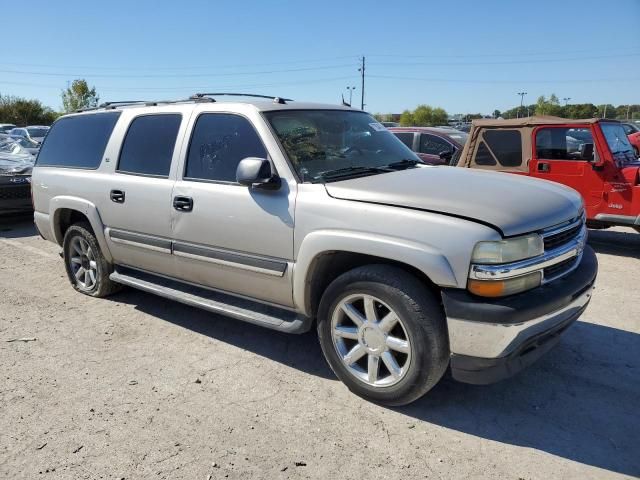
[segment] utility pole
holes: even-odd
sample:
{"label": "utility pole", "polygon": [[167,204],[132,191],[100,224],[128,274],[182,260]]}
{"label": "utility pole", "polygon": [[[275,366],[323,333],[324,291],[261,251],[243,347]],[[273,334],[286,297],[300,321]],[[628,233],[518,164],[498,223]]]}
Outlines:
{"label": "utility pole", "polygon": [[522,110],[524,97],[527,93],[527,92],[522,91],[524,92],[520,92],[516,93],[520,96],[521,96],[521,100],[520,107],[518,111],[517,118],[519,118],[519,115],[521,111]]}
{"label": "utility pole", "polygon": [[569,105],[568,104],[568,101],[571,100],[571,97],[564,97],[563,99],[565,102],[565,106]]}
{"label": "utility pole", "polygon": [[604,104],[603,117],[604,119],[608,118],[606,116],[607,108],[607,104]]}
{"label": "utility pole", "polygon": [[349,106],[353,105],[352,104],[352,99],[353,91],[357,88],[354,86],[348,86],[346,87],[349,92]]}
{"label": "utility pole", "polygon": [[364,110],[365,102],[364,104],[365,84],[365,57],[363,56],[361,60],[361,66],[358,71],[361,72],[361,109]]}
{"label": "utility pole", "polygon": [[629,120],[630,110],[630,106],[632,105],[628,105],[627,108],[626,119]]}

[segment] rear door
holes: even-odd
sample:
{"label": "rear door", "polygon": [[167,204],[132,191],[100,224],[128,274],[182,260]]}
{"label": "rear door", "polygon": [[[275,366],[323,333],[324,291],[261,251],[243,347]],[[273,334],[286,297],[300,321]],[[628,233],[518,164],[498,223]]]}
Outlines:
{"label": "rear door", "polygon": [[582,125],[566,126],[543,126],[536,128],[533,132],[533,157],[530,167],[531,175],[538,178],[554,181],[575,189],[582,195],[586,206],[591,208],[596,207],[603,202],[605,184],[602,170],[593,167],[592,163],[596,157],[598,149],[591,127]]}
{"label": "rear door", "polygon": [[116,162],[113,173],[106,176],[102,184],[100,213],[105,227],[105,236],[116,263],[160,274],[172,276],[175,272],[171,249],[171,196],[175,180],[176,143],[183,130],[182,124],[187,122],[180,112],[155,112],[133,116],[130,121],[119,124],[119,129],[126,129],[123,142],[110,152],[109,159]]}
{"label": "rear door", "polygon": [[203,112],[193,119],[189,143],[183,154],[184,162],[180,169],[173,193],[173,246],[178,278],[196,284],[285,306],[292,306],[293,213],[297,188],[294,178],[286,179],[281,170],[282,186],[277,190],[265,190],[249,188],[236,182],[236,170],[239,162],[246,157],[272,158],[256,129],[256,122],[265,130],[264,120],[260,117],[250,119],[244,115],[222,112]]}

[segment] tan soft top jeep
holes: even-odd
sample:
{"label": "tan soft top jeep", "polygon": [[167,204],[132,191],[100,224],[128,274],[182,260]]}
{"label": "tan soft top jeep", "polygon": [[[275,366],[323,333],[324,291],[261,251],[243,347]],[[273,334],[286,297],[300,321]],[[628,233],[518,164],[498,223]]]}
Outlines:
{"label": "tan soft top jeep", "polygon": [[621,124],[615,120],[599,119],[574,120],[548,116],[504,120],[484,119],[473,122],[468,140],[457,163],[459,167],[502,171],[535,177],[561,183],[578,191],[583,196],[589,227],[604,228],[615,225],[631,226],[640,232],[640,162]]}

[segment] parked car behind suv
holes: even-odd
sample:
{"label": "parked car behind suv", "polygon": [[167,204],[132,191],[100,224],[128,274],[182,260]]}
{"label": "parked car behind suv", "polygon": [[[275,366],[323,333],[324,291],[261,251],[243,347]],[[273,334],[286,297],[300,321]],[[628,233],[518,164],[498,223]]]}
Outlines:
{"label": "parked car behind suv", "polygon": [[15,128],[9,131],[9,135],[16,137],[21,137],[40,144],[42,143],[50,127],[44,126],[30,126],[22,128]]}
{"label": "parked car behind suv", "polygon": [[486,170],[500,171],[525,175],[561,183],[578,191],[583,196],[589,225],[594,228],[604,228],[615,225],[628,226],[640,231],[640,164],[621,124],[617,121],[600,119],[573,120],[554,117],[530,117],[521,119],[503,120],[486,119],[474,121],[469,140],[461,154],[458,166]]}
{"label": "parked car behind suv", "polygon": [[12,138],[0,135],[0,215],[19,213],[23,213],[32,211],[30,182],[31,178],[31,173],[35,159],[33,155]]}
{"label": "parked car behind suv", "polygon": [[493,173],[425,166],[405,145],[367,113],[344,107],[293,102],[281,99],[223,102],[198,94],[190,101],[151,104],[113,105],[63,117],[54,124],[40,152],[33,177],[35,223],[43,236],[61,246],[68,278],[76,291],[98,298],[127,285],[237,319],[284,332],[302,333],[315,323],[324,355],[336,375],[356,394],[387,405],[403,405],[421,396],[438,382],[450,364],[455,379],[486,384],[511,375],[540,357],[587,307],[598,268],[593,250],[586,246],[582,200],[572,189],[550,183]]}
{"label": "parked car behind suv", "polygon": [[395,127],[388,129],[395,135],[407,146],[415,152],[425,163],[433,165],[448,165],[452,160],[456,160],[468,137],[467,133],[448,127]]}
{"label": "parked car behind suv", "polygon": [[633,123],[622,123],[622,127],[627,135],[630,142],[633,147],[636,157],[640,157],[640,127]]}

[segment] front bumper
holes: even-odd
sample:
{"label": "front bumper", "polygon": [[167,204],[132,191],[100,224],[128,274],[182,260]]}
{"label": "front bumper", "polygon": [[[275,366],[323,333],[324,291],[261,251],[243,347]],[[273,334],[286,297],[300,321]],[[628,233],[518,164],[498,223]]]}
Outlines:
{"label": "front bumper", "polygon": [[[31,186],[29,182],[20,177],[7,177],[3,176],[0,179],[0,215],[7,214],[29,212],[33,210],[31,199]],[[16,178],[20,179],[20,183],[15,182]]]}
{"label": "front bumper", "polygon": [[478,297],[459,289],[444,289],[442,294],[448,325],[451,356],[451,369],[454,378],[463,382],[481,384],[491,383],[513,375],[539,358],[556,344],[560,336],[585,310],[591,298],[597,271],[597,259],[592,249],[586,246],[579,266],[571,274],[529,291],[500,299],[489,299]]}

